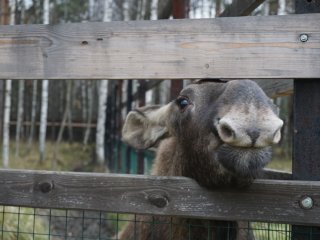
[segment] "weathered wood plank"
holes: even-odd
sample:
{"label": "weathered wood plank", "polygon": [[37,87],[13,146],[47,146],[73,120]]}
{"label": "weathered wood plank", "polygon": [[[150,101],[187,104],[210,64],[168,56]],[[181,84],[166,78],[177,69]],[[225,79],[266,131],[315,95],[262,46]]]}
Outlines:
{"label": "weathered wood plank", "polygon": [[[0,170],[0,204],[24,206],[42,208],[57,208],[99,210],[115,212],[180,216],[190,216],[200,218],[211,218],[223,220],[246,220],[283,222],[299,224],[307,224],[320,225],[320,182],[265,180],[257,180],[250,188],[237,190],[225,189],[210,191],[199,186],[194,180],[181,177],[160,177],[106,174],[97,174],[75,173],[28,171],[7,170]],[[299,204],[300,200],[304,196],[311,196],[316,204],[309,210],[302,209]]]}
{"label": "weathered wood plank", "polygon": [[[190,20],[169,20],[99,23],[64,24],[52,26],[43,25],[0,26],[0,79],[118,79],[168,79],[221,78],[315,78],[320,75],[320,14],[300,15],[206,19]],[[301,42],[299,35],[307,32],[309,38],[307,42]]]}
{"label": "weathered wood plank", "polygon": [[295,91],[294,98],[294,129],[293,152],[294,157],[293,166],[293,177],[297,180],[309,180],[320,181],[320,166],[319,162],[320,150],[320,117],[320,82],[315,79],[309,79],[304,81],[295,81],[294,84]]}
{"label": "weathered wood plank", "polygon": [[226,8],[219,16],[220,17],[230,17],[241,16],[245,16],[249,15],[253,11],[261,4],[266,0],[233,0],[231,4],[228,6]]}
{"label": "weathered wood plank", "polygon": [[[293,147],[293,168],[292,166],[293,179],[300,180],[320,180],[320,165],[318,159],[320,152],[320,148],[319,144],[320,138],[320,118],[319,120],[320,107],[319,103],[320,99],[320,92],[319,75],[317,79],[307,79],[304,81],[294,81],[294,105],[293,114],[294,124]],[[320,227],[311,227],[306,225],[302,226],[292,226],[292,231],[291,240],[315,240],[319,239],[320,233]],[[320,0],[310,1],[305,1],[295,0],[295,11],[297,14],[308,13],[320,13]]]}
{"label": "weathered wood plank", "polygon": [[[300,180],[307,180],[320,181],[320,166],[319,162],[320,148],[319,144],[320,140],[320,120],[319,116],[320,110],[320,84],[319,79],[305,79],[305,81],[294,81],[294,87],[295,91],[294,96],[294,129],[293,152],[293,179]],[[319,239],[320,233],[320,227],[308,227],[306,222],[305,226],[292,226],[292,240],[315,240]]]}
{"label": "weathered wood plank", "polygon": [[264,91],[270,98],[275,98],[285,96],[294,94],[293,93],[293,79],[261,79],[259,80],[254,80]]}

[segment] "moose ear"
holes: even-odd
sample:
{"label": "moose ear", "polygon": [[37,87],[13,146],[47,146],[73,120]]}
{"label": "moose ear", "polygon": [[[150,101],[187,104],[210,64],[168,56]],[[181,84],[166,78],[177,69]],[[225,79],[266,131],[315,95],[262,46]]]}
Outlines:
{"label": "moose ear", "polygon": [[122,140],[135,148],[140,149],[145,149],[149,148],[153,146],[163,138],[168,137],[169,133],[166,124],[166,120],[168,115],[169,105],[162,106],[164,107],[156,106],[142,107],[130,112],[127,117],[124,124],[122,131]]}

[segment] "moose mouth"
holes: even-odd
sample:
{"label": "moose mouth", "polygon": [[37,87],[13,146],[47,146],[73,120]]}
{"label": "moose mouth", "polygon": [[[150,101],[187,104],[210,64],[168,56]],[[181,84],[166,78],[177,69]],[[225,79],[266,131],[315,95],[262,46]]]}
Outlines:
{"label": "moose mouth", "polygon": [[239,147],[234,147],[226,144],[222,144],[217,150],[217,159],[222,165],[226,169],[231,172],[238,177],[245,178],[253,179],[257,177],[258,173],[262,170],[271,159],[272,155],[271,147],[256,148],[252,147],[253,148]]}

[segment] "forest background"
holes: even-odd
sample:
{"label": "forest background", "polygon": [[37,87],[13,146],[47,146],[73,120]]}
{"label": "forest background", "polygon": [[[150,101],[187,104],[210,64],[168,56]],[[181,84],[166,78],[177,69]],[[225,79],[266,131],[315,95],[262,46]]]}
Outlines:
{"label": "forest background", "polygon": [[[170,101],[176,93],[172,91],[174,83],[169,81],[135,80],[110,81],[106,80],[6,80],[0,80],[0,125],[2,168],[9,168],[75,171],[123,172],[132,173],[147,173],[152,163],[153,152],[137,152],[121,143],[121,127],[128,110],[146,104],[164,104]],[[62,23],[149,20],[181,18],[213,18],[219,16],[227,6],[231,4],[231,0],[52,0],[0,0],[0,24],[58,24]],[[285,122],[282,141],[274,150],[274,160],[270,167],[291,171],[292,107],[292,96],[287,96],[274,99],[279,108],[281,117]],[[254,11],[251,15],[282,15],[294,13],[294,6],[292,0],[267,0]],[[133,98],[144,87],[143,102],[140,97]],[[186,79],[181,82],[182,86],[188,84],[190,81]],[[183,11],[182,15],[174,11],[182,7]],[[143,170],[139,169],[139,161],[143,160]],[[146,85],[154,87],[146,90]]]}

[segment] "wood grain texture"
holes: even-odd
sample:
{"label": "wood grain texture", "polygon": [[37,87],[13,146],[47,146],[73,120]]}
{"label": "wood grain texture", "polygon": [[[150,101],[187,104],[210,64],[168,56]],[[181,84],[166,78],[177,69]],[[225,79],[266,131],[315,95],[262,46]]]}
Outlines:
{"label": "wood grain texture", "polygon": [[[237,190],[225,189],[210,191],[201,187],[192,179],[180,177],[164,177],[129,175],[101,174],[50,172],[7,170],[0,170],[0,204],[44,208],[101,210],[106,211],[128,213],[151,214],[174,216],[191,216],[197,218],[210,218],[224,220],[244,220],[284,222],[288,223],[320,225],[320,182],[265,180],[256,180],[250,188]],[[304,196],[311,196],[316,204],[309,210],[303,210],[299,205],[299,200]]]}
{"label": "wood grain texture", "polygon": [[[0,26],[0,79],[142,79],[247,78],[317,78],[320,74],[320,14],[256,17],[247,17],[187,20],[132,21],[128,22],[93,23],[50,25],[36,25]],[[301,33],[306,33],[310,36],[307,42],[302,43],[299,38]]]}
{"label": "wood grain texture", "polygon": [[219,16],[220,17],[226,17],[245,16],[250,15],[252,11],[253,11],[261,4],[266,0],[233,0],[231,4],[228,6],[226,8]]}
{"label": "wood grain texture", "polygon": [[320,141],[320,103],[319,105],[320,97],[320,79],[307,79],[304,81],[295,81],[294,84],[295,91],[294,98],[294,129],[293,152],[294,161],[293,162],[293,177],[297,180],[309,180],[320,181],[320,163],[319,165],[320,147],[319,143]]}
{"label": "wood grain texture", "polygon": [[261,79],[259,80],[254,80],[264,91],[270,98],[275,98],[285,96],[294,94],[293,93],[293,79]]}

